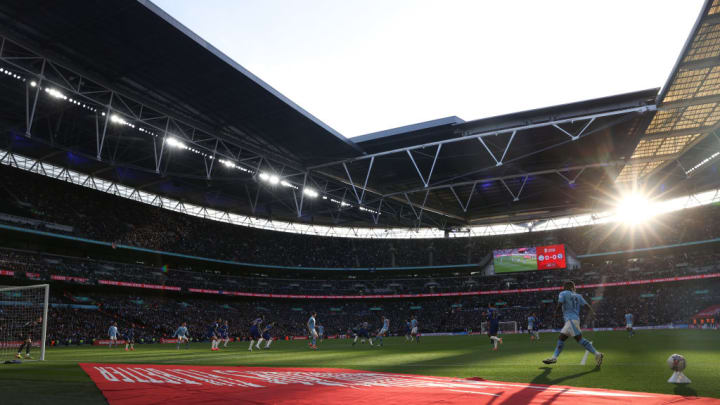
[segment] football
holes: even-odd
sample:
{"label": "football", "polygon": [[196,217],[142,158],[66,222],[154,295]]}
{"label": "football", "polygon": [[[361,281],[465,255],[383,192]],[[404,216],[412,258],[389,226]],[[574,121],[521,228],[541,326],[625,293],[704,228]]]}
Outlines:
{"label": "football", "polygon": [[674,354],[669,357],[667,361],[668,365],[672,371],[676,371],[681,372],[686,368],[686,362],[685,357],[679,354]]}

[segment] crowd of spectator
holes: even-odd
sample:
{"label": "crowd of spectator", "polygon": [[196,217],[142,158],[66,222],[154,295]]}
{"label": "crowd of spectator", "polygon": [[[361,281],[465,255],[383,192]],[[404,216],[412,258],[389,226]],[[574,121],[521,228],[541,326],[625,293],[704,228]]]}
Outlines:
{"label": "crowd of spectator", "polygon": [[291,266],[340,267],[344,268],[443,265],[479,263],[495,249],[542,245],[553,243],[566,243],[578,254],[627,249],[714,238],[720,236],[720,207],[714,206],[693,209],[690,216],[684,211],[662,215],[645,229],[631,231],[615,224],[490,237],[392,240],[320,237],[262,230],[212,221],[178,213],[8,167],[0,167],[0,189],[5,198],[0,199],[0,215],[3,222],[18,226],[33,227],[98,240],[152,249],[241,262]]}
{"label": "crowd of spectator", "polygon": [[400,294],[437,293],[550,287],[561,285],[563,280],[571,279],[588,284],[716,273],[720,272],[720,253],[709,251],[670,252],[662,250],[654,255],[643,255],[639,257],[586,261],[579,269],[513,273],[515,274],[484,275],[478,268],[467,268],[460,270],[441,270],[387,274],[367,271],[339,272],[307,272],[303,274],[287,274],[282,270],[234,274],[230,271],[213,270],[204,266],[199,270],[189,267],[182,269],[146,266],[138,263],[121,263],[0,248],[0,270],[12,271],[16,280],[62,281],[61,277],[73,277],[66,282],[96,286],[100,280],[105,280],[178,287],[186,291],[190,288],[257,293],[327,295]]}

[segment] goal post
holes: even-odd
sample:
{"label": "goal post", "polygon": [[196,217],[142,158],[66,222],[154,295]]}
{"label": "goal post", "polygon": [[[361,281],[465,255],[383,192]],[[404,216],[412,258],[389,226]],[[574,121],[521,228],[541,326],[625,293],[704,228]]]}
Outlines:
{"label": "goal post", "polygon": [[[517,321],[505,321],[503,322],[499,322],[499,333],[518,333]],[[481,334],[488,334],[488,322],[486,321],[481,323]]]}
{"label": "goal post", "polygon": [[[49,284],[7,287],[0,287],[0,363],[16,358],[19,349],[23,349],[21,354],[24,359],[29,359],[28,354],[32,355],[32,349],[37,347],[40,351],[39,360],[45,360],[49,301]],[[28,349],[28,339],[31,343]]]}

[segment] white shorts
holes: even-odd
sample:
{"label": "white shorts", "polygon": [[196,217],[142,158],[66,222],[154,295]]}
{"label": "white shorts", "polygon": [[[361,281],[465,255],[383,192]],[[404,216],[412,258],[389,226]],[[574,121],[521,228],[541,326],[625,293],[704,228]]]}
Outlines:
{"label": "white shorts", "polygon": [[388,329],[382,328],[378,333],[378,335],[382,335],[386,333],[387,333]]}
{"label": "white shorts", "polygon": [[314,338],[318,338],[318,334],[316,330],[314,329],[313,328],[310,332],[311,337]]}
{"label": "white shorts", "polygon": [[626,326],[626,328],[633,328],[633,324],[631,323],[627,323]]}
{"label": "white shorts", "polygon": [[109,339],[115,341],[117,340],[117,337],[115,336],[110,336]]}
{"label": "white shorts", "polygon": [[417,327],[413,327],[411,330],[411,334],[417,334],[418,330],[418,328]]}
{"label": "white shorts", "polygon": [[581,335],[582,333],[580,326],[579,320],[569,320],[567,321],[566,321],[564,326],[561,331],[562,334],[573,337],[576,336]]}
{"label": "white shorts", "polygon": [[179,335],[177,338],[180,340],[187,340],[187,337],[184,335]]}

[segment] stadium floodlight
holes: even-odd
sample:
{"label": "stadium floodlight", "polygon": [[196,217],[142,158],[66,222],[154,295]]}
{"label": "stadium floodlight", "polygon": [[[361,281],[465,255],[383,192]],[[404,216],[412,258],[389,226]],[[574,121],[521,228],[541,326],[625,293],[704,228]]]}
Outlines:
{"label": "stadium floodlight", "polygon": [[168,137],[165,142],[169,146],[180,149],[188,149],[187,145],[181,141],[173,137]]}
{"label": "stadium floodlight", "polygon": [[259,178],[264,181],[272,185],[276,185],[280,183],[280,179],[277,175],[273,174],[269,174],[265,172],[261,172],[259,175]]}
{"label": "stadium floodlight", "polygon": [[59,99],[67,100],[67,95],[66,97],[63,93],[56,89],[52,88],[45,88],[45,91],[52,97]]}
{"label": "stadium floodlight", "polygon": [[315,190],[311,188],[307,188],[307,187],[303,189],[303,193],[307,196],[311,198],[317,198],[319,195],[319,193]]}
{"label": "stadium floodlight", "polygon": [[30,82],[30,86],[32,87],[36,87],[37,86],[37,82],[33,80],[33,81]]}

